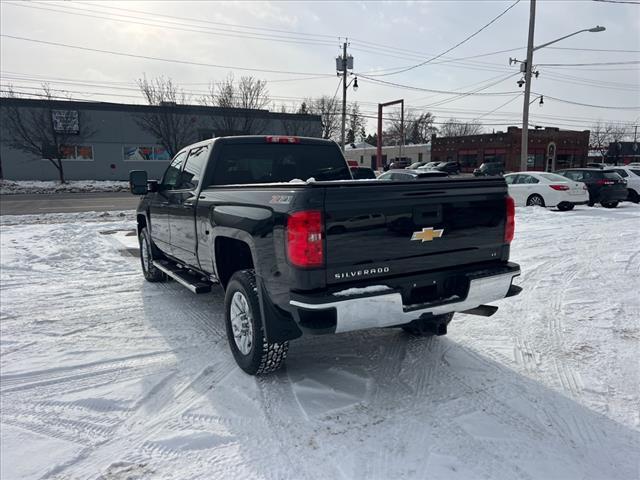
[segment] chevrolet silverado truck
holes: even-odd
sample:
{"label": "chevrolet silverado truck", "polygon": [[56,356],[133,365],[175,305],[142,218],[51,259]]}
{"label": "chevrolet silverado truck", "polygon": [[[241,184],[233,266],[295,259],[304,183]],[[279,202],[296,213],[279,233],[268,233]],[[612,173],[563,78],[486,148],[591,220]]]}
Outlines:
{"label": "chevrolet silverado truck", "polygon": [[353,179],[339,146],[330,140],[276,136],[217,137],[186,147],[176,154],[161,180],[148,180],[146,171],[130,171],[131,192],[143,196],[136,213],[142,271],[147,281],[158,282],[171,278],[197,294],[209,292],[215,284],[225,290],[224,311],[229,346],[238,365],[248,374],[264,374],[278,369],[284,361],[290,341],[307,334],[335,334],[376,327],[400,327],[413,336],[444,335],[455,311],[488,316],[498,308],[485,304],[520,293],[521,288],[511,283],[521,270],[508,259],[514,231],[514,204],[501,177],[472,178],[427,178],[423,180],[389,182]]}

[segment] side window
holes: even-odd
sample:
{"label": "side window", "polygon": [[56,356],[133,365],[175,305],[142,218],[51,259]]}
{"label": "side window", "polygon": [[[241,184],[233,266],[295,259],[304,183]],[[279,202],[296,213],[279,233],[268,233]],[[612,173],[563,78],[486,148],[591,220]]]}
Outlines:
{"label": "side window", "polygon": [[187,156],[187,152],[180,152],[172,161],[170,165],[165,172],[161,184],[163,188],[168,190],[175,189],[179,182],[181,174],[182,167]]}
{"label": "side window", "polygon": [[535,184],[539,183],[539,180],[536,178],[530,175],[527,175],[525,181],[525,183],[530,184]]}
{"label": "side window", "polygon": [[627,172],[624,170],[620,169],[616,169],[615,172],[622,177],[625,178],[629,176]]}
{"label": "side window", "polygon": [[581,172],[582,174],[582,178],[585,180],[589,180],[593,178],[593,176],[592,172],[588,171],[584,171],[586,172]]}
{"label": "side window", "polygon": [[191,149],[191,150],[182,173],[180,185],[176,188],[181,189],[196,189],[200,181],[207,155],[209,150],[207,145]]}
{"label": "side window", "polygon": [[388,181],[392,180],[391,173],[384,173],[378,177],[378,180],[387,181]]}
{"label": "side window", "polygon": [[516,182],[518,175],[511,175],[503,177],[508,185],[512,185],[512,184],[516,183]]}
{"label": "side window", "polygon": [[514,183],[520,185],[530,183],[528,179],[531,177],[529,175],[521,174],[522,175],[518,175],[518,177]]}

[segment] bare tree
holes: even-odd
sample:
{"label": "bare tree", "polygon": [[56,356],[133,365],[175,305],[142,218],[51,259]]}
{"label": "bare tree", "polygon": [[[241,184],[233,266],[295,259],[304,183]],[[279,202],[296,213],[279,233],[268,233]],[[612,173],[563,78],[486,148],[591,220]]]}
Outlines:
{"label": "bare tree", "polygon": [[426,144],[430,142],[432,134],[436,133],[437,129],[434,125],[435,117],[429,112],[425,112],[414,118],[411,121],[408,125],[407,132],[407,142],[414,144]]}
{"label": "bare tree", "polygon": [[138,86],[148,104],[155,108],[147,112],[135,116],[135,120],[140,128],[154,136],[157,140],[168,152],[172,156],[194,139],[193,125],[189,116],[178,112],[175,106],[188,103],[189,97],[175,85],[171,78],[161,76],[151,80],[144,77],[137,80]]}
{"label": "bare tree", "polygon": [[364,130],[365,124],[365,120],[360,111],[360,108],[357,102],[353,102],[347,112],[348,117],[348,129],[345,140],[347,144],[355,143],[357,141],[363,141],[365,134]]}
{"label": "bare tree", "polygon": [[[56,168],[60,182],[65,183],[64,165],[63,161],[70,157],[70,151],[75,152],[75,145],[95,133],[81,111],[61,108],[60,102],[53,103],[58,98],[70,98],[62,92],[56,96],[47,84],[43,84],[41,97],[44,101],[41,106],[27,107],[10,102],[2,107],[6,109],[6,122],[4,126],[8,147],[36,156],[39,159],[46,159]],[[15,100],[21,96],[9,85],[7,97]]]}
{"label": "bare tree", "polygon": [[592,128],[590,132],[589,145],[590,149],[599,153],[601,157],[601,161],[604,163],[607,153],[611,136],[611,132],[612,124],[606,124],[599,120]]}
{"label": "bare tree", "polygon": [[589,147],[591,151],[596,151],[600,154],[602,163],[604,163],[606,156],[614,155],[614,161],[617,163],[620,142],[624,140],[629,135],[630,131],[626,125],[621,123],[606,123],[599,121],[590,129]]}
{"label": "bare tree", "polygon": [[[306,119],[299,117],[287,116],[282,119],[282,126],[285,134],[291,136],[301,136],[312,137],[316,135],[315,123],[308,119]],[[287,114],[311,115],[304,101],[298,108],[287,108],[284,104],[280,108],[280,113]]]}
{"label": "bare tree", "polygon": [[609,123],[610,132],[609,155],[613,156],[614,164],[617,165],[619,160],[621,147],[622,147],[620,143],[622,141],[626,138],[629,133],[629,130],[627,126],[621,123]]}
{"label": "bare tree", "polygon": [[[431,139],[431,134],[436,132],[437,130],[434,124],[435,117],[429,112],[422,113],[416,116],[411,110],[405,111],[404,124],[404,143],[413,144],[420,144],[429,143]],[[397,112],[390,115],[390,125],[383,135],[383,145],[393,145],[401,143],[401,114]]]}
{"label": "bare tree", "polygon": [[268,106],[270,102],[269,94],[266,81],[257,79],[251,76],[242,76],[237,83],[231,73],[227,78],[218,84],[210,84],[209,93],[200,99],[201,104],[229,109],[212,117],[213,124],[217,135],[242,135],[263,133],[267,125],[267,120],[248,110],[260,110]]}
{"label": "bare tree", "polygon": [[451,117],[438,128],[440,136],[447,137],[465,136],[476,135],[482,133],[483,129],[482,125],[480,123],[472,122],[463,122]]}
{"label": "bare tree", "polygon": [[321,124],[322,128],[321,137],[325,139],[332,139],[337,140],[340,132],[340,118],[338,114],[339,105],[335,97],[324,96],[314,99],[308,99],[304,102],[307,106],[310,113],[318,115],[321,117]]}

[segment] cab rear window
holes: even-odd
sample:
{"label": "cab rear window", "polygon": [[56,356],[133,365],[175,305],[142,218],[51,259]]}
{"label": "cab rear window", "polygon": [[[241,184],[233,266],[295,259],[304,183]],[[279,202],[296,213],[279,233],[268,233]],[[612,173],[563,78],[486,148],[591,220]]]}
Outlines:
{"label": "cab rear window", "polygon": [[271,183],[289,182],[296,179],[304,181],[313,178],[318,181],[335,180],[348,180],[353,178],[338,147],[330,145],[284,144],[229,144],[222,147],[217,160],[211,185],[217,185]]}

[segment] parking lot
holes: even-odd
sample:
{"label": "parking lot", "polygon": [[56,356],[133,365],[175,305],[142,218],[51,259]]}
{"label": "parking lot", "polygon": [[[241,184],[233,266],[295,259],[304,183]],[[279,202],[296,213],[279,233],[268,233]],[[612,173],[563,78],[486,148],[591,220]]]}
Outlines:
{"label": "parking lot", "polygon": [[1,353],[2,455],[20,461],[2,462],[2,478],[257,478],[444,479],[467,478],[517,479],[546,478],[630,479],[638,477],[639,414],[640,274],[639,205],[624,203],[616,209],[578,207],[570,213],[528,207],[517,209],[512,259],[522,265],[522,296],[498,302],[500,309],[492,318],[456,315],[445,338],[416,339],[392,328],[293,341],[285,370],[262,378],[247,377],[235,364],[225,341],[221,291],[197,297],[175,283],[149,284],[142,279],[130,217],[99,217],[88,223],[86,216],[60,215],[45,223],[46,217],[3,217],[1,269],[2,289]]}

